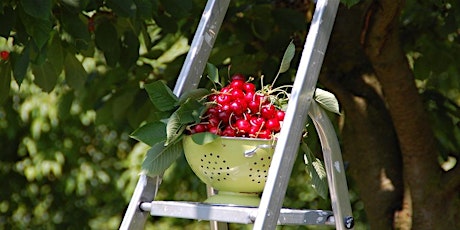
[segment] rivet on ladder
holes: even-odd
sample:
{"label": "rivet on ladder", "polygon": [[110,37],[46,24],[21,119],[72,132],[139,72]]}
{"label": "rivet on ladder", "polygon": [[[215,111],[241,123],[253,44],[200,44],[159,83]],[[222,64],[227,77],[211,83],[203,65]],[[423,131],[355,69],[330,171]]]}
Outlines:
{"label": "rivet on ladder", "polygon": [[353,228],[354,224],[354,218],[352,216],[348,216],[344,218],[344,224],[347,229],[349,229]]}

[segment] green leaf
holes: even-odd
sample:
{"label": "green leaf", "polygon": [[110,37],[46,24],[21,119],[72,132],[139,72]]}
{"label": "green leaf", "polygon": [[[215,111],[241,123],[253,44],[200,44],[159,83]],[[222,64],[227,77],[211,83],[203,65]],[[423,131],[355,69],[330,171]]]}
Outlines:
{"label": "green leaf", "polygon": [[172,163],[178,159],[183,153],[182,141],[178,141],[170,145],[166,145],[162,142],[156,144],[148,151],[145,159],[142,164],[142,173],[146,174],[149,176],[155,176],[163,174],[166,169],[170,167]]}
{"label": "green leaf", "polygon": [[178,115],[177,111],[175,112],[174,112],[168,120],[166,127],[166,134],[167,138],[165,144],[166,145],[170,145],[168,144],[172,143],[182,135],[184,130],[185,130],[186,125],[183,123]]}
{"label": "green leaf", "polygon": [[304,153],[304,159],[306,166],[306,170],[310,177],[312,181],[312,186],[315,190],[322,198],[327,199],[328,197],[328,185],[326,172],[324,166],[321,161],[317,158],[316,158],[307,145],[307,144],[302,142],[301,144],[301,148]]}
{"label": "green leaf", "polygon": [[126,31],[123,36],[122,45],[121,50],[120,63],[125,69],[129,69],[131,67],[135,64],[139,57],[139,52],[140,44],[138,39],[135,33],[131,31]]}
{"label": "green leaf", "polygon": [[160,81],[155,81],[155,82],[148,84],[145,85],[145,88],[149,96],[151,101],[156,108],[160,111],[169,111],[175,108],[177,104],[178,100],[177,96],[175,96],[171,90],[164,82]]}
{"label": "green leaf", "polygon": [[163,5],[166,11],[174,18],[183,18],[187,16],[191,10],[193,6],[193,1],[191,0],[160,0]]}
{"label": "green leaf", "polygon": [[82,89],[86,80],[87,76],[87,73],[82,64],[73,54],[69,53],[68,53],[65,59],[64,65],[65,75],[66,81],[68,85],[74,89]]}
{"label": "green leaf", "polygon": [[0,104],[3,105],[3,102],[8,98],[10,90],[11,78],[11,67],[10,63],[0,63]]}
{"label": "green leaf", "polygon": [[183,133],[187,125],[192,123],[196,123],[200,121],[200,116],[205,112],[205,106],[197,101],[189,98],[185,103],[181,104],[179,108],[172,114],[167,123],[166,130],[167,135],[167,139],[165,144],[167,145],[173,142],[179,138]]}
{"label": "green leaf", "polygon": [[137,8],[133,0],[107,0],[106,3],[115,13],[116,14],[123,17],[134,17],[136,13]]}
{"label": "green leaf", "polygon": [[188,91],[184,92],[180,97],[179,100],[179,104],[183,104],[184,103],[189,99],[195,100],[199,100],[204,97],[210,93],[208,89],[202,88],[197,88],[199,89],[195,89]]}
{"label": "green leaf", "polygon": [[30,46],[26,46],[20,54],[16,56],[16,53],[13,53],[14,59],[15,60],[13,70],[13,75],[15,79],[19,86],[20,86],[25,76],[26,75],[30,60]]}
{"label": "green leaf", "polygon": [[201,132],[203,133],[198,133],[191,135],[191,137],[194,142],[195,143],[199,145],[204,145],[213,142],[215,139],[221,137],[217,135],[209,132]]}
{"label": "green leaf", "polygon": [[200,121],[200,117],[204,112],[206,108],[204,105],[196,100],[190,98],[187,100],[182,104],[180,106],[175,112],[177,115],[180,123],[184,125],[195,122],[199,122]]}
{"label": "green leaf", "polygon": [[30,35],[37,46],[39,50],[40,49],[44,46],[49,39],[52,29],[52,23],[50,19],[48,18],[36,18],[24,13],[25,12],[19,11],[20,13],[20,18],[23,24],[28,35]]}
{"label": "green leaf", "polygon": [[73,38],[73,42],[78,50],[87,48],[91,38],[87,23],[88,23],[88,19],[87,18],[80,15],[73,14],[67,11],[63,11],[69,16],[64,16],[61,20],[62,26],[66,32],[70,34]]}
{"label": "green leaf", "polygon": [[351,7],[354,5],[355,5],[361,1],[362,0],[341,0],[340,2],[344,4],[345,5],[350,8]]}
{"label": "green leaf", "polygon": [[137,17],[138,17],[145,20],[146,19],[151,19],[153,15],[153,14],[151,13],[156,11],[158,7],[157,4],[159,4],[155,1],[147,0],[134,0],[135,4],[136,2],[137,10]]}
{"label": "green leaf", "polygon": [[35,77],[34,82],[39,86],[46,92],[51,92],[54,88],[56,84],[58,77],[55,70],[53,65],[48,61],[47,61],[41,65],[32,65],[32,73],[33,73]]}
{"label": "green leaf", "polygon": [[0,36],[7,38],[10,36],[10,33],[16,21],[16,17],[14,9],[11,7],[4,7],[3,10],[3,12],[0,12]]}
{"label": "green leaf", "polygon": [[214,83],[218,84],[219,82],[219,74],[218,70],[216,66],[210,63],[207,63],[206,68],[207,66],[207,70],[208,76],[207,74],[208,79],[209,79]]}
{"label": "green leaf", "polygon": [[71,110],[72,104],[75,98],[74,92],[69,90],[70,91],[68,91],[64,93],[60,97],[57,105],[58,109],[58,116],[61,122],[62,121],[71,117]]}
{"label": "green leaf", "polygon": [[327,91],[317,88],[315,92],[315,98],[314,96],[315,101],[319,103],[323,108],[329,111],[340,115],[340,112],[338,100],[336,99],[335,95]]}
{"label": "green leaf", "polygon": [[120,42],[117,31],[114,25],[109,21],[105,21],[96,27],[95,34],[95,42],[97,47],[104,52],[104,56],[108,65],[114,67],[118,61],[120,57]]}
{"label": "green leaf", "polygon": [[285,72],[289,69],[290,65],[291,62],[295,54],[295,46],[292,41],[291,41],[288,46],[284,53],[283,57],[278,74],[284,73]]}
{"label": "green leaf", "polygon": [[160,142],[164,142],[166,139],[166,126],[163,122],[157,121],[153,122],[147,123],[135,130],[130,136],[135,139],[139,141],[143,142],[149,145],[149,146],[153,146],[158,143]]}
{"label": "green leaf", "polygon": [[52,2],[51,0],[21,0],[21,3],[24,10],[27,14],[33,17],[40,19],[46,19],[50,16],[51,12]]}
{"label": "green leaf", "polygon": [[58,33],[53,33],[53,35],[47,47],[47,52],[46,57],[51,64],[52,64],[57,75],[59,75],[62,71],[64,64],[64,56],[63,49],[62,47],[60,38]]}

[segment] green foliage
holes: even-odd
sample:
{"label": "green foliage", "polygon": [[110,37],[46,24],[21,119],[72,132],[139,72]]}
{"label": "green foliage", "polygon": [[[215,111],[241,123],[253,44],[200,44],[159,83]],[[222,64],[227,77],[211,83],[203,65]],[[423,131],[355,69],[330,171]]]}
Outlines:
{"label": "green foliage", "polygon": [[425,102],[426,108],[430,112],[431,124],[438,142],[442,161],[447,160],[447,156],[454,156],[459,157],[460,153],[458,144],[460,140],[458,125],[460,121],[459,107],[460,103],[460,70],[457,63],[460,56],[460,38],[458,33],[458,29],[460,24],[460,4],[456,1],[442,1],[444,2],[426,0],[421,2],[413,1],[408,1],[407,7],[403,14],[402,23],[403,43],[405,44],[405,48],[412,65],[415,76]]}

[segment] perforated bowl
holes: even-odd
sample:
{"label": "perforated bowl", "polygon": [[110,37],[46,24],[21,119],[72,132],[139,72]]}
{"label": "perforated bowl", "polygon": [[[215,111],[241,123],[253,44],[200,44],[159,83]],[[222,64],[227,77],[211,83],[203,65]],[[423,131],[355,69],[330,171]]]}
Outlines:
{"label": "perforated bowl", "polygon": [[229,137],[222,137],[218,138],[212,142],[204,145],[199,145],[194,142],[190,136],[185,136],[183,140],[183,145],[186,158],[190,166],[199,179],[205,183],[220,191],[228,192],[251,193],[258,193],[263,191],[274,150],[274,141],[264,139]]}

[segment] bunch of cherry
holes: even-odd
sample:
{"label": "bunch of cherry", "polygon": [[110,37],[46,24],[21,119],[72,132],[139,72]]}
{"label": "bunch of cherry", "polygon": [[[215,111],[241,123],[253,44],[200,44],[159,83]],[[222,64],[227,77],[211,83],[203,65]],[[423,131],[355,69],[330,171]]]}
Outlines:
{"label": "bunch of cherry", "polygon": [[269,95],[256,91],[256,87],[252,82],[247,82],[245,76],[241,74],[236,74],[232,76],[230,83],[219,91],[216,91],[207,97],[208,102],[210,106],[203,116],[200,123],[194,125],[188,128],[190,133],[210,132],[221,136],[232,137],[244,137],[269,139],[275,134],[280,131],[281,125],[285,115],[285,112],[275,107],[270,101]]}

